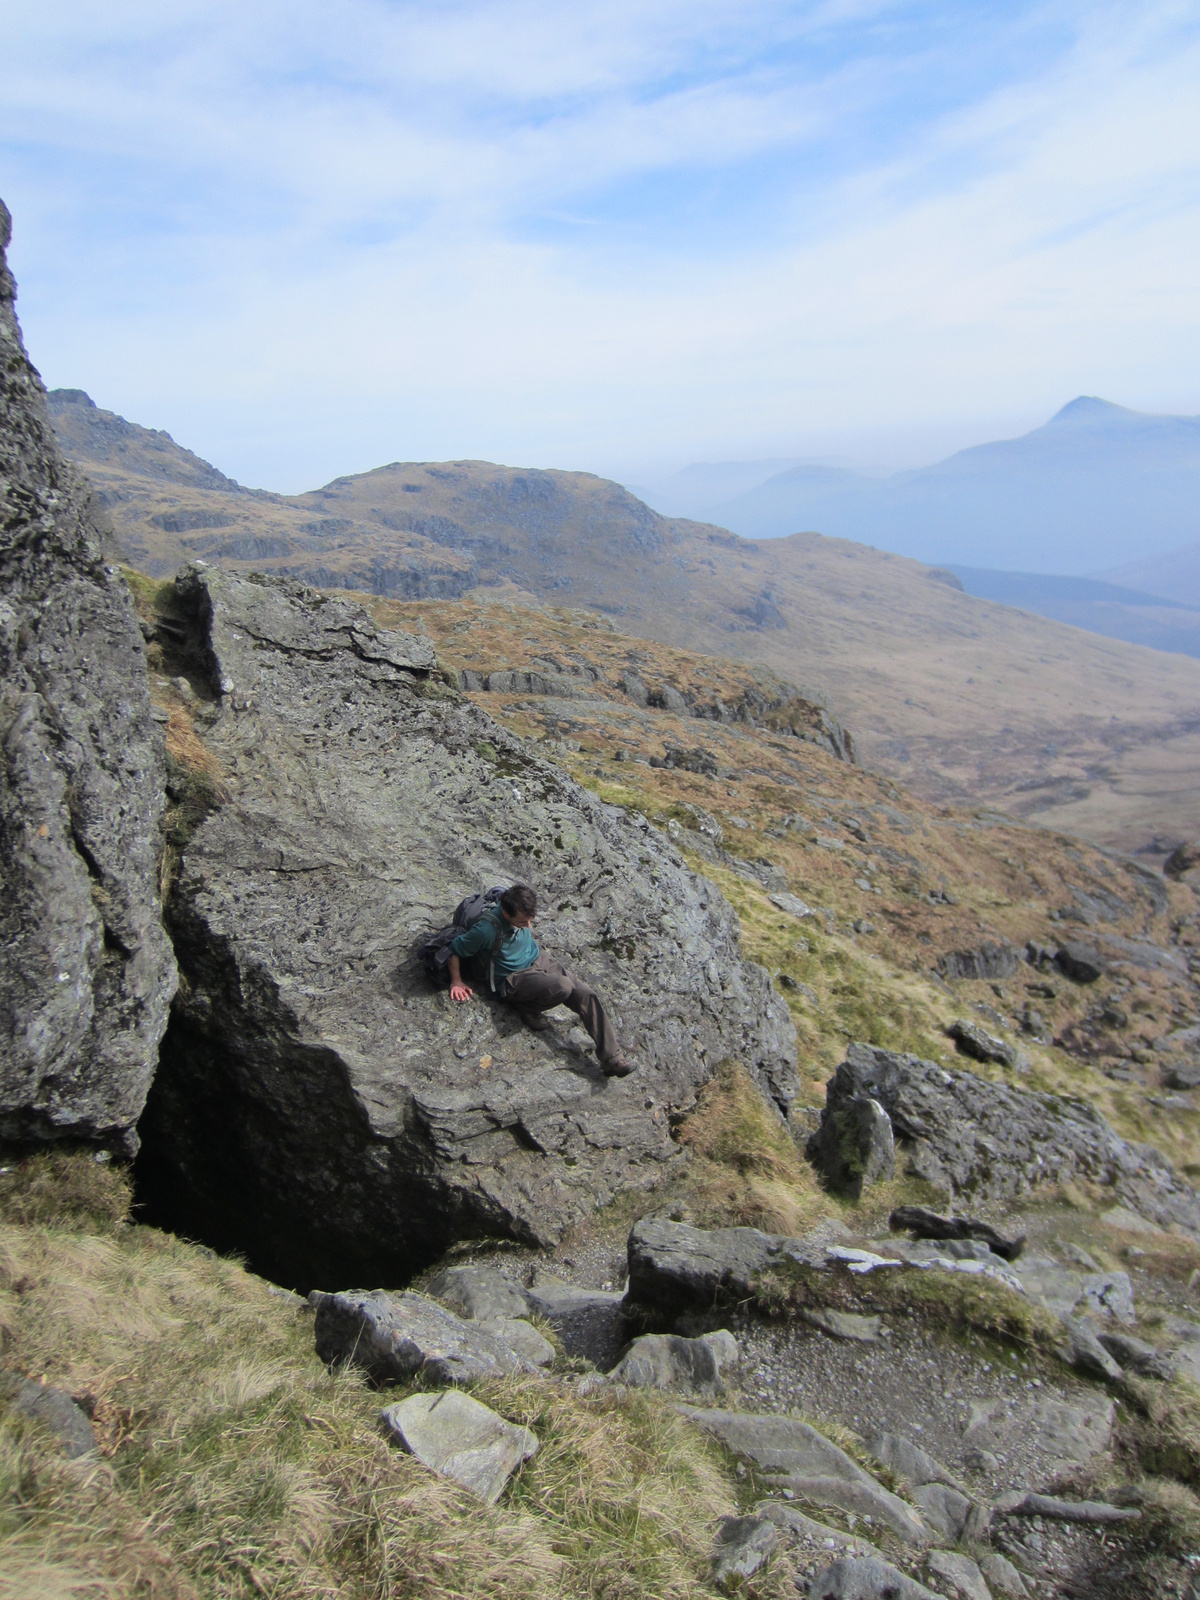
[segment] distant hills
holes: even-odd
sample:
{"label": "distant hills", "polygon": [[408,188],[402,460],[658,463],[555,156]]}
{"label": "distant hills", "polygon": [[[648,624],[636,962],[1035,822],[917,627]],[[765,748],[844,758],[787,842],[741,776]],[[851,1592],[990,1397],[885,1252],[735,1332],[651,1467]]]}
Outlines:
{"label": "distant hills", "polygon": [[1019,438],[971,447],[931,466],[878,478],[827,465],[799,462],[732,494],[709,493],[709,485],[732,484],[732,468],[771,465],[727,463],[709,469],[694,465],[647,495],[678,514],[714,521],[750,538],[773,538],[808,530],[855,540],[940,565],[970,565],[1031,573],[1107,575],[1116,568],[1130,587],[1155,589],[1133,575],[1180,546],[1195,546],[1192,570],[1200,584],[1200,417],[1159,416],[1136,412],[1093,397],[1080,397],[1062,408],[1048,423]]}
{"label": "distant hills", "polygon": [[841,539],[804,534],[757,543],[715,526],[661,516],[618,485],[587,474],[510,468],[484,462],[394,463],[291,498],[244,489],[163,434],[101,411],[76,390],[50,394],[51,416],[67,451],[93,479],[132,563],[158,576],[197,556],[235,569],[274,572],[327,588],[354,588],[405,599],[479,595],[607,613],[629,634],[772,668],[805,689],[825,690],[835,713],[852,728],[862,759],[928,797],[988,804],[1128,849],[1200,834],[1200,662],[1108,640],[966,593],[954,574]]}

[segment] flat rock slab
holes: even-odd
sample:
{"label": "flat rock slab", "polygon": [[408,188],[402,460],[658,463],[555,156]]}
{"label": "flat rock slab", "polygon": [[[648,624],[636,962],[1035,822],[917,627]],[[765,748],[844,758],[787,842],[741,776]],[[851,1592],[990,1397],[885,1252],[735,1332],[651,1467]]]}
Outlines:
{"label": "flat rock slab", "polygon": [[779,1479],[781,1487],[791,1488],[798,1497],[809,1502],[872,1517],[908,1543],[918,1545],[930,1542],[930,1533],[915,1510],[886,1489],[839,1448],[810,1425],[790,1417],[680,1407],[683,1414],[719,1439],[728,1449],[751,1460],[765,1476]]}
{"label": "flat rock slab", "polygon": [[1088,1272],[1065,1266],[1051,1257],[1030,1254],[1013,1264],[1011,1269],[1028,1295],[1039,1300],[1060,1316],[1089,1313],[1127,1325],[1135,1322],[1135,1310],[1129,1276],[1124,1271]]}
{"label": "flat rock slab", "polygon": [[881,1431],[866,1436],[863,1442],[868,1453],[895,1476],[914,1489],[927,1484],[943,1484],[966,1494],[965,1486],[951,1473],[924,1450],[905,1437],[895,1432]]}
{"label": "flat rock slab", "polygon": [[1017,1568],[1003,1554],[991,1553],[981,1557],[980,1569],[994,1596],[1001,1596],[1008,1600],[1024,1600],[1029,1591]]}
{"label": "flat rock slab", "polygon": [[462,1320],[432,1300],[412,1292],[350,1291],[339,1293],[315,1293],[310,1297],[315,1309],[315,1340],[317,1355],[327,1363],[344,1362],[363,1367],[376,1382],[399,1382],[421,1373],[437,1382],[454,1383],[504,1373],[535,1371],[537,1366],[502,1336],[499,1325]]}
{"label": "flat rock slab", "polygon": [[433,1471],[453,1479],[491,1505],[495,1503],[512,1473],[538,1450],[538,1439],[531,1430],[510,1423],[486,1406],[455,1389],[437,1395],[415,1394],[385,1409],[380,1416],[385,1426],[403,1447]]}
{"label": "flat rock slab", "polygon": [[739,1357],[738,1343],[727,1330],[720,1330],[694,1338],[671,1335],[645,1335],[635,1339],[609,1375],[612,1380],[632,1387],[661,1389],[712,1397],[720,1396],[725,1390],[724,1371],[737,1364]]}
{"label": "flat rock slab", "polygon": [[472,1319],[477,1328],[511,1350],[526,1362],[536,1367],[545,1368],[552,1365],[556,1357],[555,1347],[525,1318],[501,1318]]}
{"label": "flat rock slab", "polygon": [[883,1335],[882,1317],[875,1315],[864,1315],[827,1309],[801,1311],[801,1319],[810,1326],[832,1337],[848,1341],[872,1344],[881,1342]]}
{"label": "flat rock slab", "polygon": [[628,1241],[628,1294],[631,1300],[673,1311],[692,1305],[710,1306],[748,1298],[761,1274],[786,1255],[804,1250],[803,1241],[747,1228],[701,1230],[686,1224],[646,1217],[633,1226]]}
{"label": "flat rock slab", "polygon": [[90,1419],[69,1395],[55,1387],[20,1378],[0,1392],[6,1393],[11,1409],[17,1415],[29,1418],[47,1428],[58,1437],[67,1456],[73,1459],[92,1454],[98,1446]]}
{"label": "flat rock slab", "polygon": [[847,1557],[838,1560],[815,1575],[808,1590],[809,1600],[945,1600],[880,1557]]}
{"label": "flat rock slab", "polygon": [[770,1557],[779,1543],[779,1529],[769,1518],[753,1516],[725,1518],[719,1530],[712,1565],[712,1579],[719,1588],[735,1588],[760,1569]]}
{"label": "flat rock slab", "polygon": [[[1153,1148],[1123,1141],[1090,1102],[1020,1090],[910,1055],[853,1043],[828,1086],[822,1124],[836,1123],[843,1109],[868,1097],[881,1103],[892,1123],[898,1147],[897,1161],[906,1171],[952,1196],[1005,1204],[1050,1185],[1082,1180],[1109,1188],[1122,1203],[1162,1227],[1179,1226],[1200,1237],[1200,1197]],[[814,1150],[825,1149],[820,1128],[809,1144]]]}
{"label": "flat rock slab", "polygon": [[[194,1232],[237,1242],[266,1276],[288,1283],[404,1282],[465,1236],[548,1246],[618,1193],[652,1186],[680,1156],[670,1136],[669,1107],[689,1101],[722,1058],[737,1057],[770,1099],[786,1106],[796,1091],[794,1026],[766,971],[743,958],[734,911],[645,818],[605,804],[437,677],[428,641],[379,627],[360,605],[283,579],[250,577],[193,565],[177,578],[173,603],[219,691],[204,739],[227,773],[231,798],[201,824],[185,848],[170,902],[171,931],[188,990],[173,1014],[143,1129],[164,1170],[161,1192]],[[618,1082],[557,1023],[537,1034],[481,989],[463,1006],[429,985],[416,950],[469,892],[531,878],[539,897],[538,943],[594,984],[639,1072]]]}
{"label": "flat rock slab", "polygon": [[1085,1501],[1070,1501],[1026,1491],[1015,1491],[996,1500],[993,1508],[994,1514],[1001,1516],[1039,1517],[1061,1521],[1097,1525],[1108,1525],[1138,1520],[1142,1514],[1139,1509],[1119,1507],[1103,1502]]}
{"label": "flat rock slab", "polygon": [[529,1309],[525,1291],[494,1266],[480,1264],[450,1267],[438,1274],[428,1285],[428,1293],[449,1305],[458,1315],[468,1319],[525,1318]]}

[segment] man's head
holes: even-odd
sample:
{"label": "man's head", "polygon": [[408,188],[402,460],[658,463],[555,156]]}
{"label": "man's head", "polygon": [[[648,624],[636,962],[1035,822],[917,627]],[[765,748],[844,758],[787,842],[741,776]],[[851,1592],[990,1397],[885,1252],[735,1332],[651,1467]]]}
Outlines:
{"label": "man's head", "polygon": [[505,920],[516,927],[528,927],[532,922],[537,910],[537,899],[535,891],[528,885],[517,883],[505,890],[500,899],[500,907]]}

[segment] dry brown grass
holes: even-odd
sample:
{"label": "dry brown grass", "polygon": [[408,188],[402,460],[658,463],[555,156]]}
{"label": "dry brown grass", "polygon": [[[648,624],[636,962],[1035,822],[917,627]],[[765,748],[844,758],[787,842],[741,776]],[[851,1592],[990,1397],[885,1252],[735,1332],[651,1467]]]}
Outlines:
{"label": "dry brown grass", "polygon": [[0,1600],[192,1600],[192,1596],[462,1600],[518,1594],[525,1600],[601,1596],[681,1600],[704,1591],[715,1519],[733,1508],[732,1491],[711,1446],[656,1397],[577,1397],[565,1379],[517,1379],[483,1389],[483,1399],[537,1431],[541,1448],[499,1505],[491,1510],[387,1444],[377,1423],[380,1400],[355,1372],[328,1373],[314,1356],[310,1313],[276,1296],[237,1264],[168,1236],[121,1222],[128,1196],[121,1177],[86,1156],[59,1153],[23,1164],[0,1189],[0,1308],[4,1367],[63,1387],[91,1411],[103,1452],[100,1458],[69,1463],[39,1424],[0,1414]]}

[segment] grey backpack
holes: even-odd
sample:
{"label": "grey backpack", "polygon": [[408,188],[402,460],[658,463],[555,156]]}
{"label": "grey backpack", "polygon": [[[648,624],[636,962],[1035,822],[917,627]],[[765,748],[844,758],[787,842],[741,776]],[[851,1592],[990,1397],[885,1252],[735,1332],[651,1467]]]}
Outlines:
{"label": "grey backpack", "polygon": [[451,924],[432,934],[422,945],[416,953],[432,983],[445,987],[449,982],[448,964],[453,940],[471,928],[483,917],[492,923],[494,930],[488,965],[489,986],[494,990],[494,962],[495,954],[506,935],[499,904],[505,888],[494,887],[467,897],[456,907]]}

